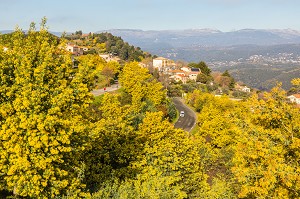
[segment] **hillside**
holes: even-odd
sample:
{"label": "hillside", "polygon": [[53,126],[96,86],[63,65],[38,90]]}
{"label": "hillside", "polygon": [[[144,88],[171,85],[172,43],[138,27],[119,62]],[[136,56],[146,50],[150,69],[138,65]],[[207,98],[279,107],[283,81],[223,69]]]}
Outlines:
{"label": "hillside", "polygon": [[[265,90],[274,86],[275,82],[283,82],[283,87],[286,89],[290,88],[290,80],[295,77],[299,77],[300,59],[300,32],[295,30],[288,29],[280,30],[266,30],[246,29],[228,32],[223,32],[218,30],[204,29],[176,30],[150,31],[123,29],[106,30],[115,35],[120,36],[131,44],[136,45],[149,52],[175,60],[184,60],[188,62],[197,62],[202,60],[208,63],[209,67],[216,71],[223,71],[227,70],[239,81],[241,81],[252,87]],[[258,56],[259,60],[252,59]]]}
{"label": "hillside", "polygon": [[[0,115],[1,120],[0,131],[0,198],[25,198],[29,199],[46,198],[74,198],[90,199],[109,198],[113,199],[146,198],[156,199],[165,198],[189,199],[200,198],[299,198],[300,194],[299,154],[300,144],[300,111],[294,104],[286,101],[287,95],[279,85],[264,93],[262,98],[241,95],[245,100],[231,100],[228,95],[216,96],[209,90],[218,91],[219,84],[233,91],[235,82],[227,70],[222,74],[213,74],[215,83],[211,84],[210,70],[204,62],[189,64],[201,69],[202,81],[200,85],[192,81],[184,85],[179,82],[171,82],[167,91],[161,83],[136,61],[125,63],[120,71],[118,62],[106,62],[97,54],[77,55],[65,50],[66,42],[47,32],[44,18],[40,31],[31,30],[26,34],[20,30],[0,38],[0,72],[1,76]],[[183,99],[197,112],[197,121],[191,133],[175,127],[172,123],[178,114],[172,101],[167,95],[170,87],[180,95],[185,92]],[[122,87],[112,94],[108,92],[97,98],[90,94],[100,74],[108,76],[114,72],[120,72],[118,79]],[[93,39],[98,50],[106,50],[106,42],[97,42],[98,37]],[[295,91],[300,89],[300,78],[294,80]],[[79,63],[76,68],[72,59],[76,56]],[[72,42],[85,43],[80,39],[72,38]],[[254,61],[263,58],[258,56],[250,60]],[[186,111],[181,117],[186,117],[190,113]],[[251,93],[250,88],[240,91]]]}
{"label": "hillside", "polygon": [[277,82],[282,82],[282,87],[287,90],[291,89],[291,85],[290,81],[295,78],[299,78],[300,76],[300,65],[296,65],[287,67],[282,66],[282,65],[277,67],[273,66],[257,65],[244,64],[246,65],[240,65],[238,66],[234,69],[229,70],[233,77],[238,81],[242,81],[248,85],[254,88],[256,88],[262,90],[269,90],[276,85]]}
{"label": "hillside", "polygon": [[150,54],[142,51],[140,47],[136,47],[132,45],[129,45],[129,43],[124,41],[121,37],[115,36],[113,34],[105,32],[106,33],[98,33],[94,34],[92,33],[86,34],[82,34],[82,31],[76,31],[75,33],[69,34],[64,37],[69,40],[69,41],[78,45],[80,45],[88,47],[90,49],[85,53],[91,54],[108,53],[112,55],[113,56],[118,56],[121,60],[128,61],[140,61],[144,58],[148,56],[152,56]]}
{"label": "hillside", "polygon": [[[241,81],[252,87],[260,89],[267,90],[274,86],[275,82],[283,82],[284,89],[290,89],[290,78],[299,77],[300,59],[300,32],[288,29],[284,30],[263,30],[247,29],[229,32],[222,32],[218,30],[206,29],[175,30],[149,31],[126,29],[115,29],[111,30],[99,31],[98,33],[83,36],[82,32],[78,31],[77,34],[70,33],[66,36],[70,41],[80,45],[87,45],[90,49],[88,53],[109,53],[125,61],[139,61],[146,57],[152,57],[149,53],[165,57],[174,60],[184,60],[188,62],[197,62],[201,60],[205,61],[213,71],[222,71],[228,70],[238,81]],[[264,58],[257,61],[250,59],[257,56]],[[62,33],[55,32],[51,34],[60,35]],[[8,31],[1,31],[4,33],[10,32]]]}
{"label": "hillside", "polygon": [[[151,57],[151,54],[145,52],[139,47],[134,46],[125,41],[120,37],[107,32],[103,33],[99,33],[93,34],[91,33],[87,34],[83,34],[82,31],[77,31],[74,33],[68,33],[66,34],[58,32],[50,32],[53,38],[58,39],[64,37],[69,42],[78,45],[87,47],[90,49],[84,54],[90,54],[105,53],[110,54],[119,58],[124,61],[139,61],[146,57]],[[9,40],[10,36],[13,31],[9,30],[0,31],[1,35],[0,34],[0,39],[5,40]],[[27,32],[26,30],[23,32]],[[5,41],[2,42],[6,43]]]}

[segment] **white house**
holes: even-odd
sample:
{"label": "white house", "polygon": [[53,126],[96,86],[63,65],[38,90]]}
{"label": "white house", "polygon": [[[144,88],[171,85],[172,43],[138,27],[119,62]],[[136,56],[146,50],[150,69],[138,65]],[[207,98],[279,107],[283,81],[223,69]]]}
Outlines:
{"label": "white house", "polygon": [[300,94],[295,94],[288,96],[288,99],[293,103],[300,104]]}
{"label": "white house", "polygon": [[107,62],[111,61],[113,58],[112,54],[99,54],[99,56]]}
{"label": "white house", "polygon": [[190,77],[184,74],[176,74],[171,76],[170,75],[170,79],[172,79],[176,81],[176,82],[181,81],[184,83],[186,83],[189,78]]}
{"label": "white house", "polygon": [[159,71],[163,72],[161,71],[166,71],[163,69],[168,68],[172,68],[172,66],[175,66],[174,62],[172,60],[162,57],[158,57],[154,59],[153,60],[153,64],[154,70],[156,67]]}
{"label": "white house", "polygon": [[185,66],[181,68],[181,70],[186,72],[190,72],[191,70],[189,67]]}
{"label": "white house", "polygon": [[241,88],[241,91],[246,92],[251,92],[251,89],[246,86],[245,86]]}
{"label": "white house", "polygon": [[243,92],[249,92],[250,94],[251,90],[250,88],[246,86],[242,86],[238,84],[235,85],[235,89],[236,89]]}
{"label": "white house", "polygon": [[72,54],[77,56],[82,55],[83,55],[84,48],[83,50],[83,48],[73,44],[68,44],[66,48],[67,50],[68,51],[72,53]]}

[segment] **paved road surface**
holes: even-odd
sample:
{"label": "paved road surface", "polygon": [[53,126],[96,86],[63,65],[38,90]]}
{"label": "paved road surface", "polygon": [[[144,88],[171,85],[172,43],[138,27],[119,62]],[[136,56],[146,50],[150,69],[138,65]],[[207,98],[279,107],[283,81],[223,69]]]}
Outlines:
{"label": "paved road surface", "polygon": [[98,89],[96,89],[91,92],[94,96],[98,96],[103,94],[107,92],[111,92],[116,90],[120,88],[120,85],[118,84],[114,84],[109,87],[106,87],[106,89],[104,92],[104,88]]}
{"label": "paved road surface", "polygon": [[180,128],[185,130],[189,132],[191,131],[195,124],[196,120],[196,115],[193,110],[192,110],[183,103],[181,98],[173,98],[173,101],[176,107],[180,114],[180,111],[184,111],[185,114],[184,117],[179,117],[178,121],[174,124],[175,128]]}

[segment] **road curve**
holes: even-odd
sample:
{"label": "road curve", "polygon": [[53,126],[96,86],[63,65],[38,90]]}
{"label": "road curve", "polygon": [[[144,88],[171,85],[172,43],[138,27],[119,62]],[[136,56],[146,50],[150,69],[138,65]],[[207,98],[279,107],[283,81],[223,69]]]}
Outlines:
{"label": "road curve", "polygon": [[193,110],[192,110],[187,106],[183,103],[181,98],[173,98],[173,101],[177,110],[180,112],[180,111],[184,111],[185,114],[184,117],[179,117],[178,121],[175,123],[174,127],[176,128],[180,128],[189,132],[191,131],[195,124],[196,120],[196,115]]}

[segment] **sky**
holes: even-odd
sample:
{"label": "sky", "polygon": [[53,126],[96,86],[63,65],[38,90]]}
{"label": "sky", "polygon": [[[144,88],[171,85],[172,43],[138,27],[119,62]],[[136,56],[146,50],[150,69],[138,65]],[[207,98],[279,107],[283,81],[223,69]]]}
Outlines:
{"label": "sky", "polygon": [[213,29],[217,29],[225,32],[247,28],[256,29],[289,29],[300,30],[300,0],[79,0],[0,0],[0,30],[13,30],[18,26],[24,30],[28,29],[31,22],[35,22],[38,25],[44,16],[47,18],[47,25],[50,31],[69,32],[74,32],[81,29],[84,33],[113,29],[130,29],[153,30],[168,30],[201,29],[206,28]]}

